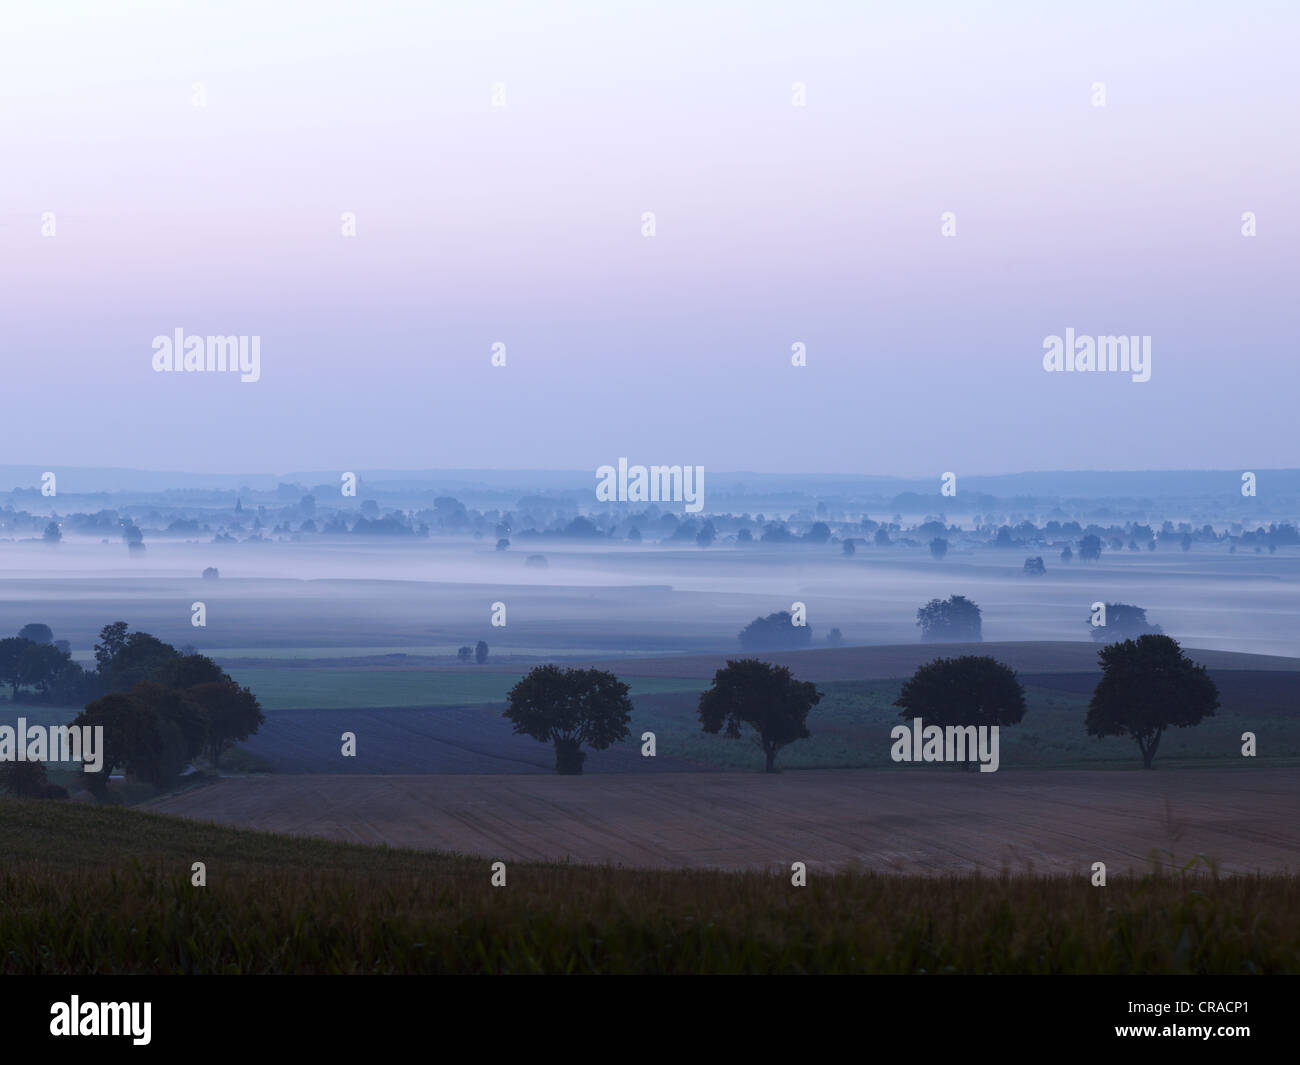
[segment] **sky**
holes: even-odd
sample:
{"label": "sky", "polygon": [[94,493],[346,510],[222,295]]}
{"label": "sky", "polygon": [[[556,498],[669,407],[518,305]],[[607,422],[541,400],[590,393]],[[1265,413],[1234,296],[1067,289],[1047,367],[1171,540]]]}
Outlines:
{"label": "sky", "polygon": [[[1300,90],[1294,77],[1300,8],[1288,4],[754,3],[174,3],[6,0],[0,42],[0,464],[115,466],[206,472],[340,468],[585,469],[617,462],[694,464],[710,469],[922,476],[1044,470],[1300,467],[1295,415],[1300,298]],[[1150,336],[1151,376],[1045,371],[1044,340],[1073,334]],[[154,371],[154,337],[184,334],[259,337],[260,376]]]}

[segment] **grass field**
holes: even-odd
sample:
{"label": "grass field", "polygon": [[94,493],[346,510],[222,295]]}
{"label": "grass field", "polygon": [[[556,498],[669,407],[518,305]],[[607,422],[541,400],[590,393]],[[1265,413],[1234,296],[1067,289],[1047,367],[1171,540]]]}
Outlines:
{"label": "grass field", "polygon": [[[510,862],[505,887],[491,887],[487,860],[297,839],[200,824],[138,811],[70,804],[0,800],[0,972],[8,974],[191,973],[1154,973],[1300,973],[1300,879],[1292,876],[1212,877],[1167,868],[1093,887],[1085,876],[892,876],[849,869],[833,874],[811,870],[807,887],[793,888],[788,874],[624,870],[607,867]],[[207,887],[191,887],[191,864],[206,863]]]}
{"label": "grass field", "polygon": [[[499,705],[482,704],[459,707],[285,710],[270,713],[258,733],[243,743],[241,747],[282,773],[425,773],[450,774],[551,773],[554,766],[554,748],[529,737],[514,734]],[[688,769],[693,765],[671,754],[652,760],[640,757],[638,730],[626,741],[603,751],[589,751],[585,771],[593,773],[653,772],[663,768]],[[355,734],[357,741],[355,757],[342,758],[340,738],[344,730]]]}
{"label": "grass field", "polygon": [[[509,691],[526,670],[503,672],[467,666],[457,670],[416,671],[401,669],[388,671],[371,668],[317,668],[231,667],[226,669],[237,682],[250,688],[266,710],[468,705],[505,702]],[[620,674],[634,695],[665,692],[700,691],[707,685],[697,680],[655,676],[645,678]]]}
{"label": "grass field", "polygon": [[[1156,760],[1157,767],[1204,765],[1300,765],[1300,674],[1259,672],[1214,673],[1221,695],[1221,709],[1195,727],[1167,731]],[[1128,737],[1089,737],[1083,725],[1096,676],[1067,674],[1050,676],[1022,675],[1028,709],[1021,722],[1000,731],[1001,771],[1034,768],[1131,768],[1141,764],[1137,747]],[[812,736],[782,749],[777,764],[788,770],[891,766],[889,730],[900,722],[896,701],[901,685],[896,681],[820,683],[823,697],[807,718]],[[760,770],[764,755],[750,743],[702,733],[697,715],[698,695],[666,693],[637,698],[634,722],[639,736],[641,728],[655,731],[660,754],[723,768]],[[1261,746],[1253,761],[1241,758],[1241,735],[1252,730]]]}
{"label": "grass field", "polygon": [[[514,734],[501,713],[508,691],[524,673],[491,665],[430,666],[428,659],[367,657],[281,666],[229,666],[236,679],[252,688],[268,711],[268,721],[244,746],[277,771],[303,773],[487,773],[550,772],[554,757],[546,746]],[[1097,680],[1096,647],[1090,644],[1029,643],[849,648],[773,654],[763,657],[790,665],[801,678],[814,680],[825,695],[808,718],[812,737],[783,749],[778,765],[789,770],[889,766],[890,729],[899,722],[895,705],[901,681],[914,666],[940,655],[985,652],[1020,669],[1029,709],[1021,723],[1002,730],[1001,772],[1030,768],[1130,768],[1137,764],[1136,744],[1124,738],[1090,738],[1083,727],[1087,704]],[[1300,765],[1300,660],[1196,650],[1191,656],[1208,664],[1221,694],[1220,711],[1194,728],[1169,730],[1161,744],[1157,767]],[[642,732],[656,732],[660,768],[759,769],[763,758],[753,745],[702,733],[697,716],[698,696],[723,658],[685,656],[605,664],[629,684],[635,704],[629,739],[588,757],[588,772],[648,771],[639,753]],[[0,725],[22,714],[38,724],[67,723],[79,709],[0,704]],[[340,758],[340,735],[355,731],[361,741],[355,761]],[[1240,754],[1244,732],[1256,734],[1259,754],[1249,764]]]}
{"label": "grass field", "polygon": [[[494,675],[472,674],[465,680],[482,686],[463,706],[372,705],[361,687],[367,677],[375,677],[374,703],[409,684],[418,691],[422,676],[436,684],[443,674],[341,674],[337,691],[314,709],[276,709],[244,747],[282,772],[323,773],[459,773],[550,772],[554,764],[550,747],[512,733],[501,702],[488,700]],[[1259,671],[1214,672],[1223,703],[1217,714],[1193,728],[1169,730],[1162,742],[1156,766],[1220,765],[1225,766],[1300,765],[1300,673]],[[1095,676],[1087,674],[1024,675],[1028,710],[1021,723],[1001,730],[1001,772],[1043,768],[1133,768],[1140,764],[1136,745],[1129,738],[1090,738],[1083,726]],[[606,751],[589,753],[587,772],[619,772],[702,767],[758,771],[763,766],[763,754],[750,742],[705,734],[699,725],[697,690],[635,694],[629,737]],[[811,737],[782,749],[777,765],[789,770],[890,766],[890,729],[898,723],[899,680],[820,683],[823,698],[808,717]],[[356,732],[359,742],[357,759],[341,759],[339,739],[343,731]],[[641,735],[648,730],[656,733],[658,757],[654,764],[640,757]],[[1251,761],[1241,757],[1241,735],[1248,730],[1256,734],[1259,754]],[[651,678],[666,687],[692,684],[667,678]]]}

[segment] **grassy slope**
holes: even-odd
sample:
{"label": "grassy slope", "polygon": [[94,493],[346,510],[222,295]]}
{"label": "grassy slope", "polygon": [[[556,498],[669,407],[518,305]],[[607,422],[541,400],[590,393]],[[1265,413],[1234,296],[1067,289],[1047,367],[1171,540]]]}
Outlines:
{"label": "grassy slope", "polygon": [[[849,872],[831,876],[811,871],[808,887],[795,889],[784,876],[511,864],[506,888],[492,888],[486,860],[283,838],[116,808],[0,799],[0,972],[847,972],[1300,972],[1300,879],[1154,876],[1094,888],[1080,878],[900,878]],[[191,887],[190,865],[206,862],[208,887]]]}
{"label": "grassy slope", "polygon": [[[1300,764],[1300,711],[1278,712],[1275,693],[1227,692],[1220,710],[1193,728],[1167,730],[1156,761],[1159,766],[1224,765],[1239,767]],[[891,766],[889,731],[902,720],[895,704],[902,682],[876,681],[819,683],[823,698],[808,716],[811,737],[781,750],[778,763],[787,770]],[[1023,768],[1135,768],[1141,765],[1138,748],[1130,737],[1089,737],[1084,726],[1091,691],[1080,693],[1036,685],[1032,676],[1024,678],[1028,710],[1019,724],[1001,729],[1001,771]],[[658,753],[725,768],[760,769],[764,756],[751,742],[702,733],[697,716],[697,695],[662,693],[637,698],[633,726],[636,739],[644,728],[656,732]],[[1254,760],[1241,758],[1241,734],[1253,730],[1262,745]],[[1300,694],[1300,682],[1290,691]]]}

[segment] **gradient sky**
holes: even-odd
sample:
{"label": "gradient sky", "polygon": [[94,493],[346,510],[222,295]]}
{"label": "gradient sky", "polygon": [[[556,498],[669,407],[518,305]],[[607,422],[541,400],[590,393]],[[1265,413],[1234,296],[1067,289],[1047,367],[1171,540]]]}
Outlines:
{"label": "gradient sky", "polygon": [[[1048,469],[1300,467],[1295,418],[1300,317],[1300,93],[1294,75],[1300,16],[1297,5],[950,3],[261,3],[8,2],[0,42],[0,265],[0,464],[128,466],[199,471],[391,468],[592,468],[618,459],[736,469],[918,475]],[[1152,380],[1043,372],[1042,339],[1065,331],[1151,335]],[[153,336],[186,332],[261,336],[261,380],[151,371]],[[358,237],[340,237],[341,212],[356,212]],[[1241,212],[1257,213],[1258,237],[1241,237]],[[957,237],[939,236],[943,211],[957,213]],[[493,342],[507,344],[508,366],[488,364]],[[789,365],[793,342],[807,344],[808,366]],[[790,105],[794,81],[807,83],[807,107]],[[657,236],[640,236],[645,210],[657,213]],[[1107,107],[1090,106],[1096,81],[1106,82]],[[56,213],[57,236],[40,236],[45,211]],[[194,82],[205,86],[207,107],[191,105]],[[506,85],[506,107],[491,106],[496,82]]]}

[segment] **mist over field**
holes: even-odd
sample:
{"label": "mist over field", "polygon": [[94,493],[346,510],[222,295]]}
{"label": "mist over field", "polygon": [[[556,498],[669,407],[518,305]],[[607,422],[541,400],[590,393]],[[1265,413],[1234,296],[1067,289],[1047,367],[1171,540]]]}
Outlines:
{"label": "mist over field", "polygon": [[[1177,475],[1169,494],[1095,495],[1107,480],[1097,474],[1026,475],[993,484],[1002,497],[976,486],[947,497],[916,481],[886,497],[877,486],[805,478],[796,493],[781,479],[720,475],[702,513],[689,515],[680,504],[600,504],[576,475],[513,476],[514,483],[460,482],[465,501],[444,493],[446,475],[372,476],[355,499],[290,481],[229,492],[188,476],[158,476],[152,489],[47,498],[18,489],[0,516],[0,627],[13,631],[35,617],[53,626],[84,662],[103,623],[121,618],[162,638],[219,656],[404,652],[424,656],[449,656],[462,644],[488,638],[495,656],[638,655],[738,650],[736,635],[752,618],[805,603],[812,646],[823,646],[833,628],[847,645],[898,644],[917,640],[916,609],[931,599],[962,594],[982,607],[986,640],[1089,641],[1091,603],[1138,603],[1152,622],[1190,647],[1287,656],[1300,654],[1300,545],[1289,517],[1300,513],[1295,473],[1268,473],[1266,498],[1242,498],[1232,474]],[[1090,530],[1107,542],[1098,559],[1060,558],[1067,546],[1074,552]],[[1150,491],[1159,478],[1124,475],[1119,488]],[[1044,557],[1045,573],[1031,577],[1023,567],[1027,557]],[[206,603],[206,626],[191,626],[191,604]],[[491,605],[506,603],[506,625],[490,625]],[[51,520],[61,527],[58,544],[40,539]],[[948,549],[934,558],[929,543],[941,535]],[[78,470],[74,482],[84,490],[90,474]],[[1029,494],[1055,485],[1055,496]],[[129,551],[127,527],[140,541]],[[200,578],[212,566],[220,579]]]}
{"label": "mist over field", "polygon": [[[1050,564],[1044,577],[1028,578],[1023,572],[1024,551],[973,550],[934,561],[924,549],[860,549],[849,559],[832,547],[711,547],[555,544],[545,546],[546,569],[526,566],[527,550],[501,552],[469,537],[412,544],[212,544],[151,542],[144,557],[128,557],[122,544],[64,543],[54,552],[40,544],[0,543],[0,624],[8,632],[39,616],[73,642],[76,657],[86,658],[101,626],[120,617],[171,642],[218,654],[378,648],[447,655],[468,638],[488,637],[497,653],[657,653],[739,650],[735,635],[750,619],[806,601],[815,645],[837,626],[848,644],[900,644],[918,639],[914,611],[929,599],[962,593],[982,606],[986,640],[1089,640],[1088,609],[1095,600],[1139,603],[1152,619],[1189,646],[1274,655],[1300,655],[1300,552],[1228,555],[1226,548],[1104,554],[1099,563]],[[199,599],[209,606],[206,629],[191,628],[190,604]],[[509,623],[494,631],[489,623],[490,604],[506,601]],[[220,581],[203,581],[198,575],[209,565],[220,569]]]}
{"label": "mist over field", "polygon": [[[489,0],[474,4],[331,0],[8,0],[0,17],[0,381],[0,974],[299,973],[1300,973],[1300,450],[1295,429],[1300,271],[1300,103],[1294,71],[1300,6],[968,3]],[[1005,1051],[1031,1018],[1074,1040],[1106,1012],[1048,990],[948,984],[876,1004],[900,1031],[968,1033],[958,1001]],[[336,1010],[316,983],[311,1002],[275,999],[311,1035],[360,1006],[365,1038],[397,1034],[428,1007],[358,994]],[[263,995],[162,996],[105,984],[105,997],[150,1000],[187,1040],[216,1012],[258,1025]],[[54,1003],[49,1036],[84,1035],[72,1004]],[[1193,993],[1123,989],[1125,1008]]]}

